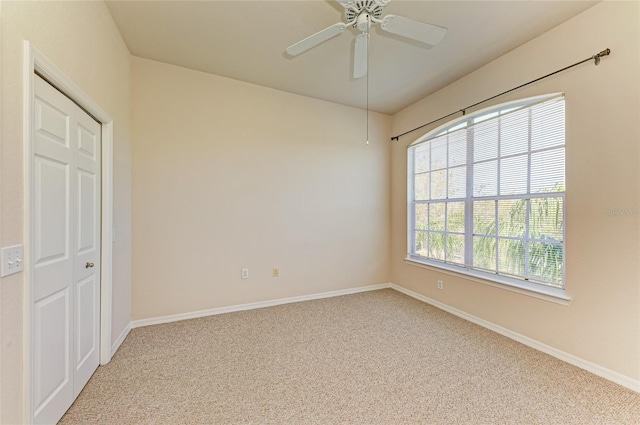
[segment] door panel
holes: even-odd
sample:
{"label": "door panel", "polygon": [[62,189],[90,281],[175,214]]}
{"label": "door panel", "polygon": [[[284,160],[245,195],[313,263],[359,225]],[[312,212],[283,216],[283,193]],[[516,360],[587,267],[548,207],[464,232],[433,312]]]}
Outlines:
{"label": "door panel", "polygon": [[73,329],[71,309],[73,305],[73,260],[70,235],[72,219],[71,192],[73,174],[71,170],[73,160],[71,123],[74,110],[73,103],[36,76],[34,149],[33,178],[33,250],[34,255],[32,300],[33,304],[33,351],[34,423],[55,423],[73,400],[73,379],[71,366]]}
{"label": "door panel", "polygon": [[98,136],[90,129],[86,128],[80,124],[78,124],[78,152],[93,161],[97,159],[97,142]]}
{"label": "door panel", "polygon": [[77,363],[76,368],[81,369],[95,351],[97,351],[97,336],[93,330],[97,320],[94,309],[92,307],[97,299],[99,288],[93,275],[82,281],[77,285],[76,294],[77,305],[76,310],[76,321],[86,325],[78,327],[78,331],[76,345],[76,355]]}
{"label": "door panel", "polygon": [[33,344],[37,355],[34,359],[34,375],[40,377],[34,384],[34,407],[36,411],[51,410],[64,401],[72,398],[72,382],[70,374],[70,324],[69,320],[70,292],[69,288],[64,288],[35,303],[34,308],[34,333]]}
{"label": "door panel", "polygon": [[68,139],[69,127],[68,102],[65,101],[53,100],[58,106],[53,105],[41,98],[36,98],[35,105],[35,115],[36,121],[35,128],[35,132],[60,144],[66,148],[69,148],[69,137]]}
{"label": "door panel", "polygon": [[78,254],[84,254],[90,252],[95,252],[96,246],[96,230],[98,223],[96,223],[97,201],[96,197],[97,189],[96,184],[97,176],[87,171],[79,169],[77,178],[78,186],[77,194],[78,204],[78,214],[77,221],[78,225],[77,238],[77,242]]}
{"label": "door panel", "polygon": [[78,395],[99,364],[99,348],[98,344],[100,327],[99,319],[100,315],[99,287],[100,277],[100,136],[101,126],[87,114],[83,113],[75,116],[77,125],[74,149],[74,158],[76,177],[75,210],[75,244],[74,275],[76,291],[75,351],[74,397]]}
{"label": "door panel", "polygon": [[33,272],[32,297],[32,353],[33,417],[34,423],[56,423],[70,406],[99,364],[100,242],[100,125],[70,100],[36,75],[35,79],[32,196]]}
{"label": "door panel", "polygon": [[70,218],[68,205],[69,205],[68,189],[69,185],[69,164],[46,157],[36,156],[34,164],[34,223],[35,227],[34,237],[34,262],[36,266],[43,266],[50,263],[69,259],[69,222]]}

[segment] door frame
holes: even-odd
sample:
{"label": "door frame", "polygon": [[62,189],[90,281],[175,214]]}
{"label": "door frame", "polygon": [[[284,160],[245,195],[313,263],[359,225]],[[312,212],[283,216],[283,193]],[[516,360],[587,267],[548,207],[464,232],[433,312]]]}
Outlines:
{"label": "door frame", "polygon": [[23,187],[24,194],[23,225],[24,260],[25,258],[23,305],[23,393],[24,407],[23,416],[25,423],[32,423],[32,380],[33,361],[31,353],[33,332],[32,325],[32,275],[33,265],[31,261],[33,245],[33,207],[32,203],[33,187],[32,173],[34,106],[34,77],[36,72],[91,115],[101,124],[102,143],[101,149],[101,248],[100,299],[100,335],[99,340],[101,365],[107,364],[112,358],[111,336],[112,304],[112,266],[113,216],[113,118],[95,102],[77,85],[26,39],[24,45],[23,88]]}

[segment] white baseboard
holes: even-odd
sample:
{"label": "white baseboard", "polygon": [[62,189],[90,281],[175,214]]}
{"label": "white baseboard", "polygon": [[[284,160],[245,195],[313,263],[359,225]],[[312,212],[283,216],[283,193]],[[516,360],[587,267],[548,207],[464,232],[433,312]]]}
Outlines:
{"label": "white baseboard", "polygon": [[132,323],[130,322],[123,330],[117,339],[114,343],[111,348],[111,358],[114,355],[124,341],[125,339],[128,335],[132,328]]}
{"label": "white baseboard", "polygon": [[392,284],[380,284],[346,289],[314,294],[293,297],[273,300],[250,303],[225,307],[222,307],[192,312],[158,317],[138,320],[132,322],[130,327],[134,328],[152,325],[172,322],[197,318],[233,312],[249,310],[279,305],[319,299],[340,296],[381,289],[390,288]]}
{"label": "white baseboard", "polygon": [[523,335],[497,325],[427,297],[392,283],[388,286],[397,291],[434,306],[445,311],[486,328],[537,350],[545,353],[618,384],[629,389],[640,393],[640,381],[601,366],[555,348]]}

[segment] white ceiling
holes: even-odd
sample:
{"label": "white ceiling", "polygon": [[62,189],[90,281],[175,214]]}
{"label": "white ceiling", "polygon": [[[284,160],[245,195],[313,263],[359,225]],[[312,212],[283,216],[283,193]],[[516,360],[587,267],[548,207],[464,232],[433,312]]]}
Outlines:
{"label": "white ceiling", "polygon": [[[350,28],[342,34],[296,57],[290,57],[285,52],[286,47],[345,18],[344,9],[334,0],[276,1],[272,0],[196,1],[107,1],[108,7],[130,51],[134,55],[316,98],[362,108],[366,106],[366,78],[353,80],[353,42],[358,31]],[[576,15],[594,5],[598,1],[479,1],[421,1],[393,0],[385,9],[383,15],[395,14],[449,28],[441,44],[431,48],[382,31],[378,27],[371,34],[369,65],[370,108],[375,111],[392,114],[415,102]]]}

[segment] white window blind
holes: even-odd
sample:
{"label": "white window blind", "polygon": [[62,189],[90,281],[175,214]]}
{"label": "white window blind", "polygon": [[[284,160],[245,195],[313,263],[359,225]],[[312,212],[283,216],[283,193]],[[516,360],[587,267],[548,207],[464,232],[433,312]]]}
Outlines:
{"label": "white window blind", "polygon": [[551,98],[526,100],[507,104],[469,115],[433,132],[409,147],[409,258],[433,265],[445,264],[504,278],[564,289],[565,103],[562,94]]}

